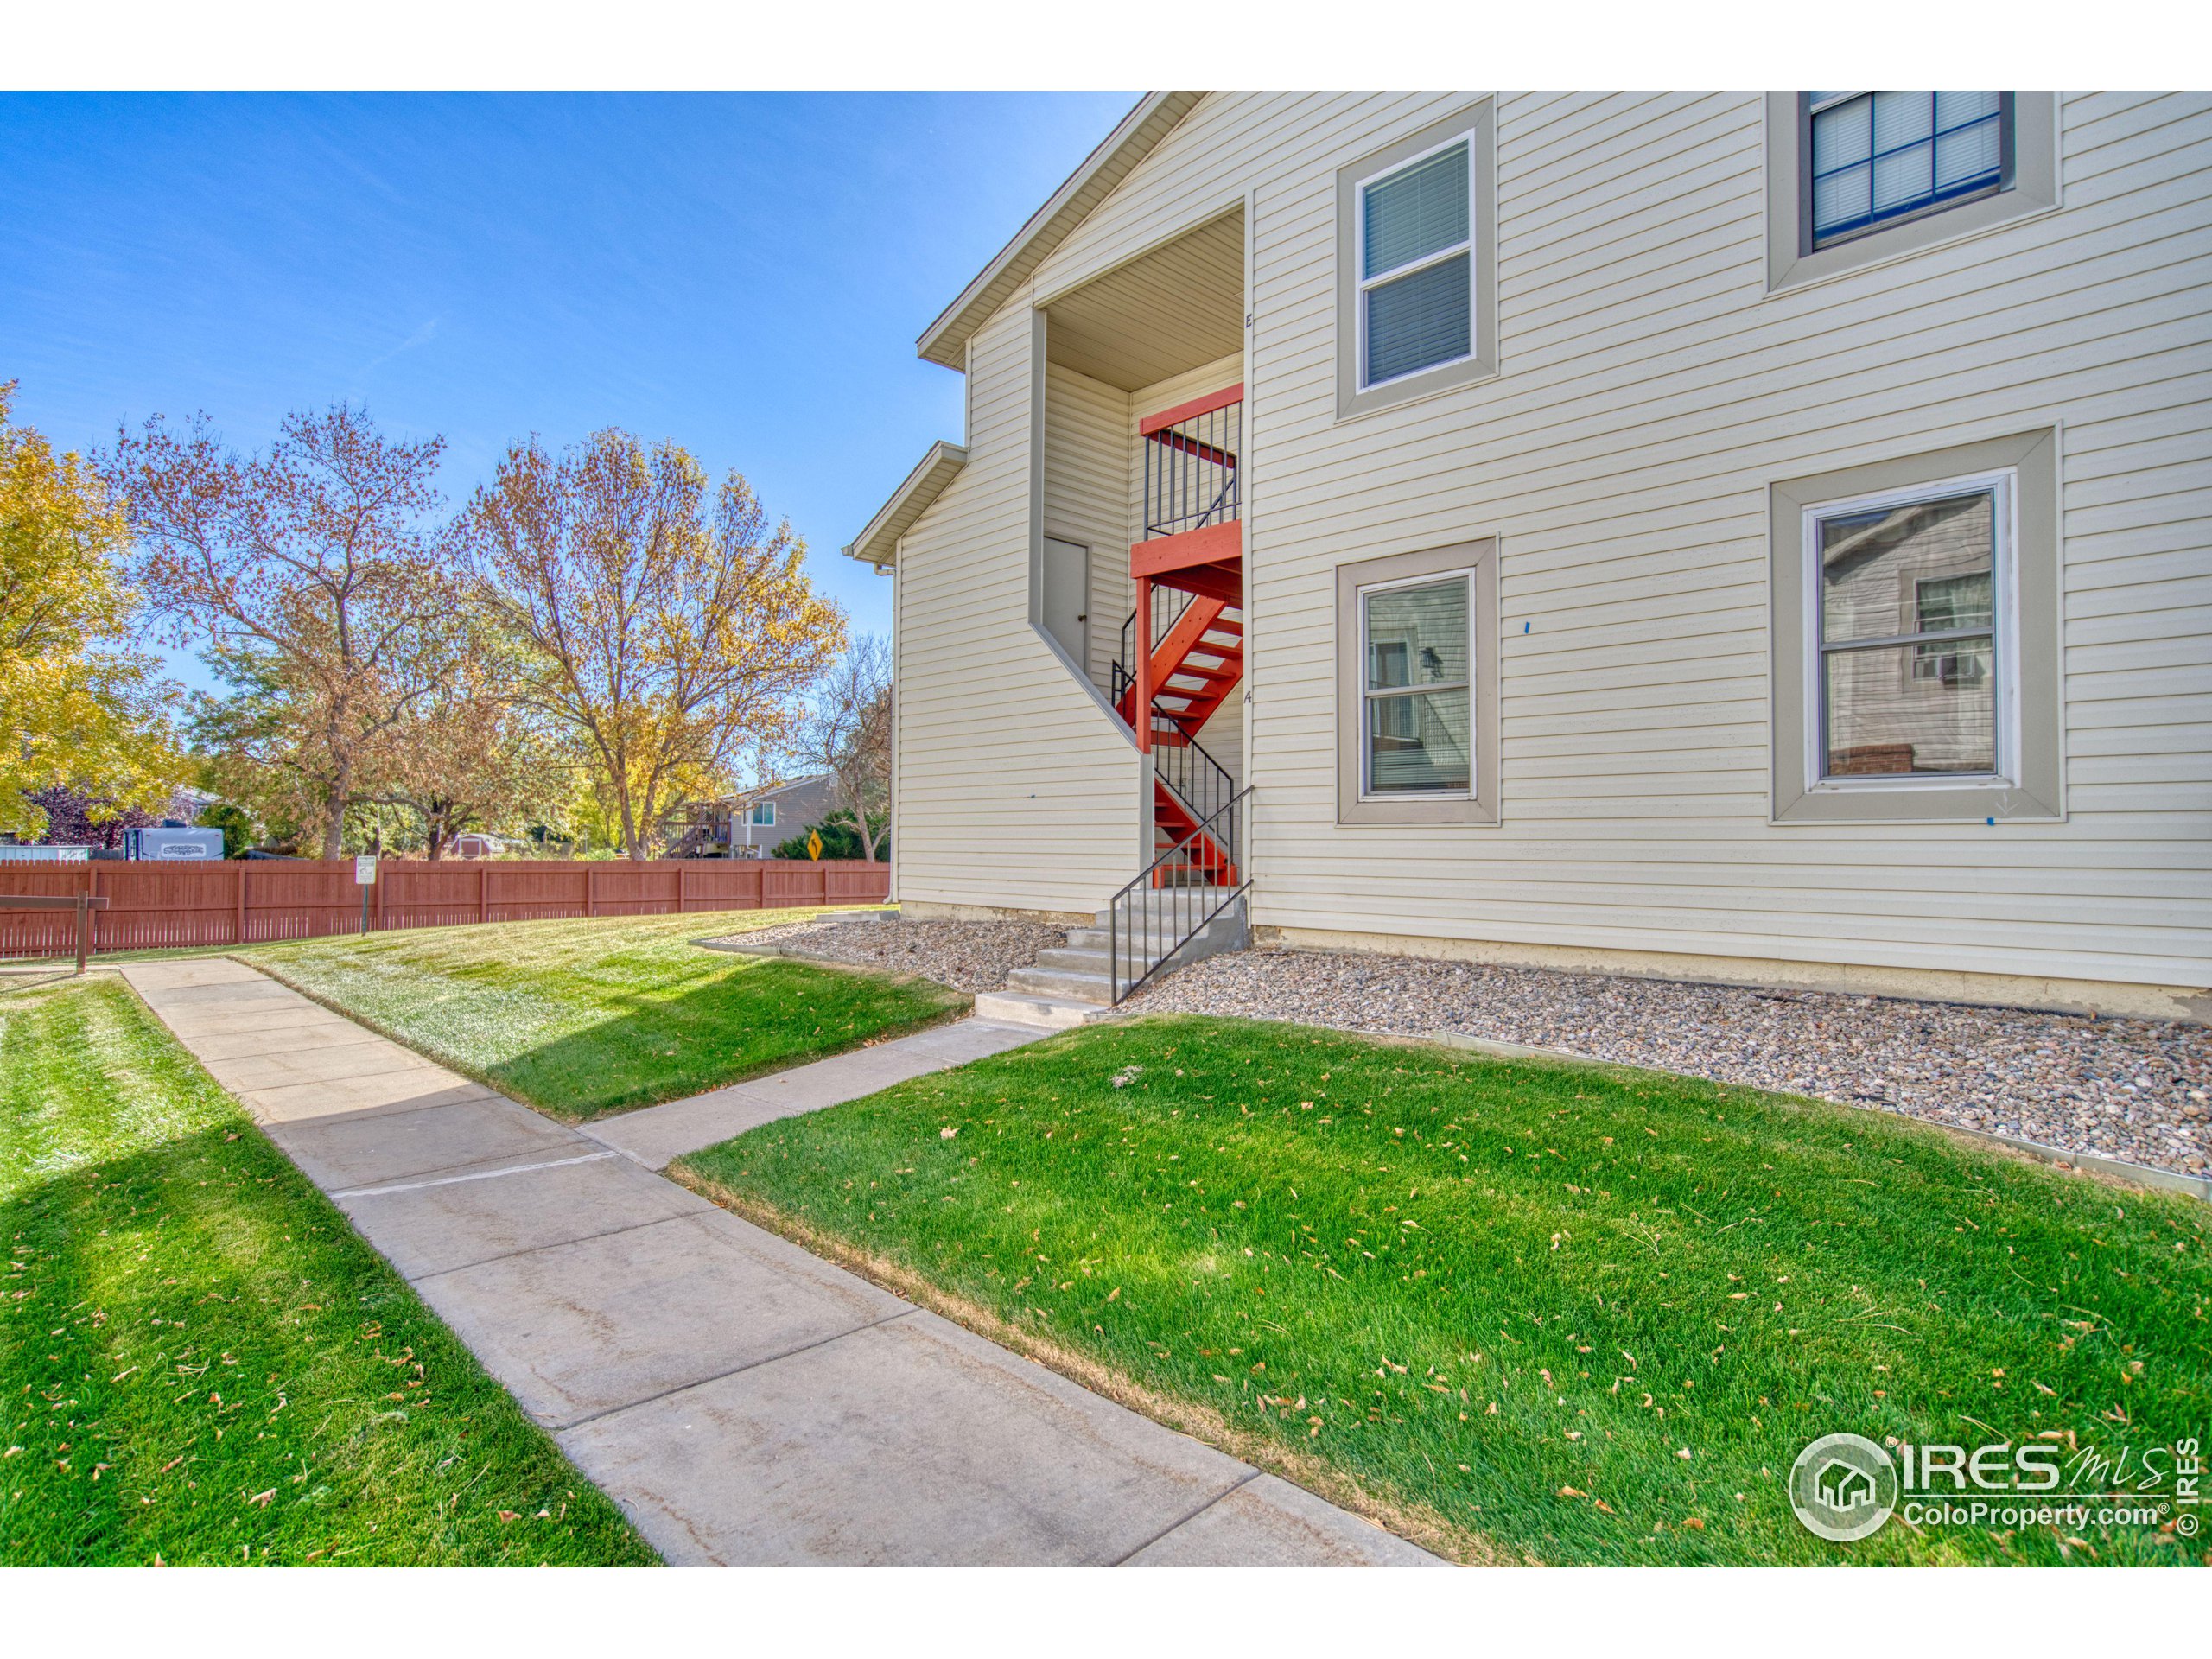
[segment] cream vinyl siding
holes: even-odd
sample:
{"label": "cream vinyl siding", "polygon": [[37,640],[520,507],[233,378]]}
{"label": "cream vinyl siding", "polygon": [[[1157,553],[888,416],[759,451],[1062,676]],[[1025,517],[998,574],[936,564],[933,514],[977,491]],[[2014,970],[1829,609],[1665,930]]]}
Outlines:
{"label": "cream vinyl siding", "polygon": [[1045,532],[1090,548],[1090,651],[1086,671],[1103,695],[1110,696],[1110,671],[1116,648],[1117,631],[1128,609],[1128,545],[1131,538],[1125,486],[1129,397],[1119,389],[1057,364],[1047,364],[1046,465],[1043,485]]}
{"label": "cream vinyl siding", "polygon": [[[1133,541],[1141,535],[1144,518],[1144,441],[1138,436],[1138,425],[1145,416],[1239,382],[1244,371],[1242,354],[1231,355],[1141,389],[1129,397],[1129,414],[1125,431],[1128,511]],[[1198,740],[1202,747],[1241,785],[1243,781],[1243,687],[1240,685],[1199,730]],[[1125,549],[1122,588],[1114,626],[1116,630],[1129,613],[1134,601],[1134,584],[1128,577]]]}
{"label": "cream vinyl siding", "polygon": [[1026,304],[998,313],[974,339],[969,462],[901,540],[898,567],[899,793],[898,898],[905,901],[1090,912],[1130,877],[1140,841],[1138,756],[1126,734],[1052,652],[1029,623],[1031,322]]}
{"label": "cream vinyl siding", "polygon": [[[2212,98],[2079,93],[2061,101],[2062,211],[1873,268],[1767,296],[1760,95],[1500,94],[1497,105],[1498,378],[1341,422],[1335,420],[1334,170],[1467,105],[1459,92],[1431,95],[1210,94],[1037,269],[1037,292],[1059,294],[1249,197],[1253,242],[1247,456],[1255,924],[1448,940],[2202,987],[2212,974]],[[2065,821],[2010,825],[1778,825],[1770,822],[1767,483],[2051,425],[2060,430]],[[1334,821],[1334,569],[1340,563],[1498,537],[1503,821],[1495,827],[1339,827]],[[931,522],[996,475],[982,449]],[[976,359],[982,381],[1027,372],[996,346]],[[1020,415],[1022,398],[979,383],[979,405]]]}

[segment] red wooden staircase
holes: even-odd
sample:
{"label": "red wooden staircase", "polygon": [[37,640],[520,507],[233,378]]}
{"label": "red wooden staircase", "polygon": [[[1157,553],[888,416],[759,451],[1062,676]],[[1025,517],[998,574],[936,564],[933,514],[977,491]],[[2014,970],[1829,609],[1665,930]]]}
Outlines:
{"label": "red wooden staircase", "polygon": [[1244,672],[1240,464],[1243,388],[1241,384],[1152,416],[1139,424],[1145,448],[1145,537],[1129,550],[1136,601],[1115,672],[1115,705],[1155,764],[1153,786],[1156,855],[1176,852],[1155,865],[1153,885],[1242,886],[1227,819],[1213,822],[1235,791],[1231,778],[1196,741],[1198,730],[1236,691]]}

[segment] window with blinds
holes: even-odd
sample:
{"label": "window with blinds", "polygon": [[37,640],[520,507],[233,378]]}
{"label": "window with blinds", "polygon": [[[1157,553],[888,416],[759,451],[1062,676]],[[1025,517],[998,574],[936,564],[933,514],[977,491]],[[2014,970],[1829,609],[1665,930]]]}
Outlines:
{"label": "window with blinds", "polygon": [[1815,248],[1899,219],[1995,192],[2003,187],[2012,139],[2009,97],[1999,92],[1811,92],[1805,95],[1812,239]]}
{"label": "window with blinds", "polygon": [[1473,355],[1473,212],[1469,139],[1464,136],[1376,179],[1362,182],[1358,193],[1360,385],[1369,388]]}

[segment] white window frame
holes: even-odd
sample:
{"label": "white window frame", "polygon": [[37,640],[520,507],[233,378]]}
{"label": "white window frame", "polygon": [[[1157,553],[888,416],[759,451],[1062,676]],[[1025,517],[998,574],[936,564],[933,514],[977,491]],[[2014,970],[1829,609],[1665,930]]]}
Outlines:
{"label": "white window frame", "polygon": [[[747,823],[753,827],[767,828],[775,828],[775,803],[772,801],[755,802],[749,810]],[[758,816],[764,809],[768,816],[764,819]]]}
{"label": "white window frame", "polygon": [[[1357,588],[1358,659],[1358,799],[1361,804],[1473,800],[1473,781],[1480,776],[1477,747],[1480,720],[1477,688],[1482,666],[1477,654],[1478,640],[1476,569],[1471,565],[1362,585]],[[1459,580],[1466,592],[1468,672],[1465,681],[1376,690],[1367,686],[1370,649],[1368,604],[1370,594],[1406,588],[1435,586]],[[1468,757],[1470,788],[1453,791],[1376,791],[1372,786],[1372,727],[1368,715],[1375,696],[1402,697],[1419,691],[1446,691],[1465,690],[1468,699]]]}
{"label": "white window frame", "polygon": [[[1476,269],[1480,195],[1475,129],[1471,127],[1356,181],[1354,188],[1354,312],[1356,326],[1355,388],[1362,393],[1478,359],[1483,345],[1478,297],[1480,290]],[[1468,259],[1470,346],[1467,352],[1377,380],[1369,378],[1369,296],[1374,289],[1464,253]],[[1365,257],[1366,194],[1369,186],[1408,170],[1456,146],[1467,149],[1468,234],[1462,241],[1372,276],[1364,276]]]}
{"label": "white window frame", "polygon": [[[1808,504],[1802,513],[1804,575],[1804,772],[1808,795],[1899,793],[1942,789],[2007,790],[2018,786],[2021,747],[2017,528],[2018,467],[2008,467],[1915,486]],[[1827,518],[1984,492],[1993,496],[1992,623],[1995,771],[1983,773],[1936,772],[1831,778],[1827,774],[1827,727],[1820,526]],[[1915,636],[1900,635],[1895,640],[1906,644]]]}

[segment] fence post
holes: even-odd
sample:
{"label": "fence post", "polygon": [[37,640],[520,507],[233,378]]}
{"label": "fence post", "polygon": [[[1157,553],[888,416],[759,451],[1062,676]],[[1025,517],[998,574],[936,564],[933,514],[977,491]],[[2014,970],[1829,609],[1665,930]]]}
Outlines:
{"label": "fence post", "polygon": [[689,912],[687,882],[688,866],[679,861],[677,868],[678,885],[677,913],[682,914]]}
{"label": "fence post", "polygon": [[380,859],[377,869],[377,879],[373,885],[374,911],[374,926],[378,932],[385,931],[385,899],[387,868],[385,862]]}
{"label": "fence post", "polygon": [[241,859],[234,862],[236,878],[234,925],[234,944],[243,946],[246,942],[246,905],[245,892],[246,873],[250,861]]}
{"label": "fence post", "polygon": [[97,947],[97,918],[90,903],[91,899],[99,896],[100,868],[99,865],[87,861],[88,884],[83,905],[80,909],[79,971],[83,971],[85,951]]}
{"label": "fence post", "polygon": [[595,899],[595,862],[586,862],[585,869],[587,893],[586,915],[588,918],[596,916]]}
{"label": "fence post", "polygon": [[486,918],[486,891],[488,870],[486,864],[478,862],[477,899],[478,925],[483,924]]}

